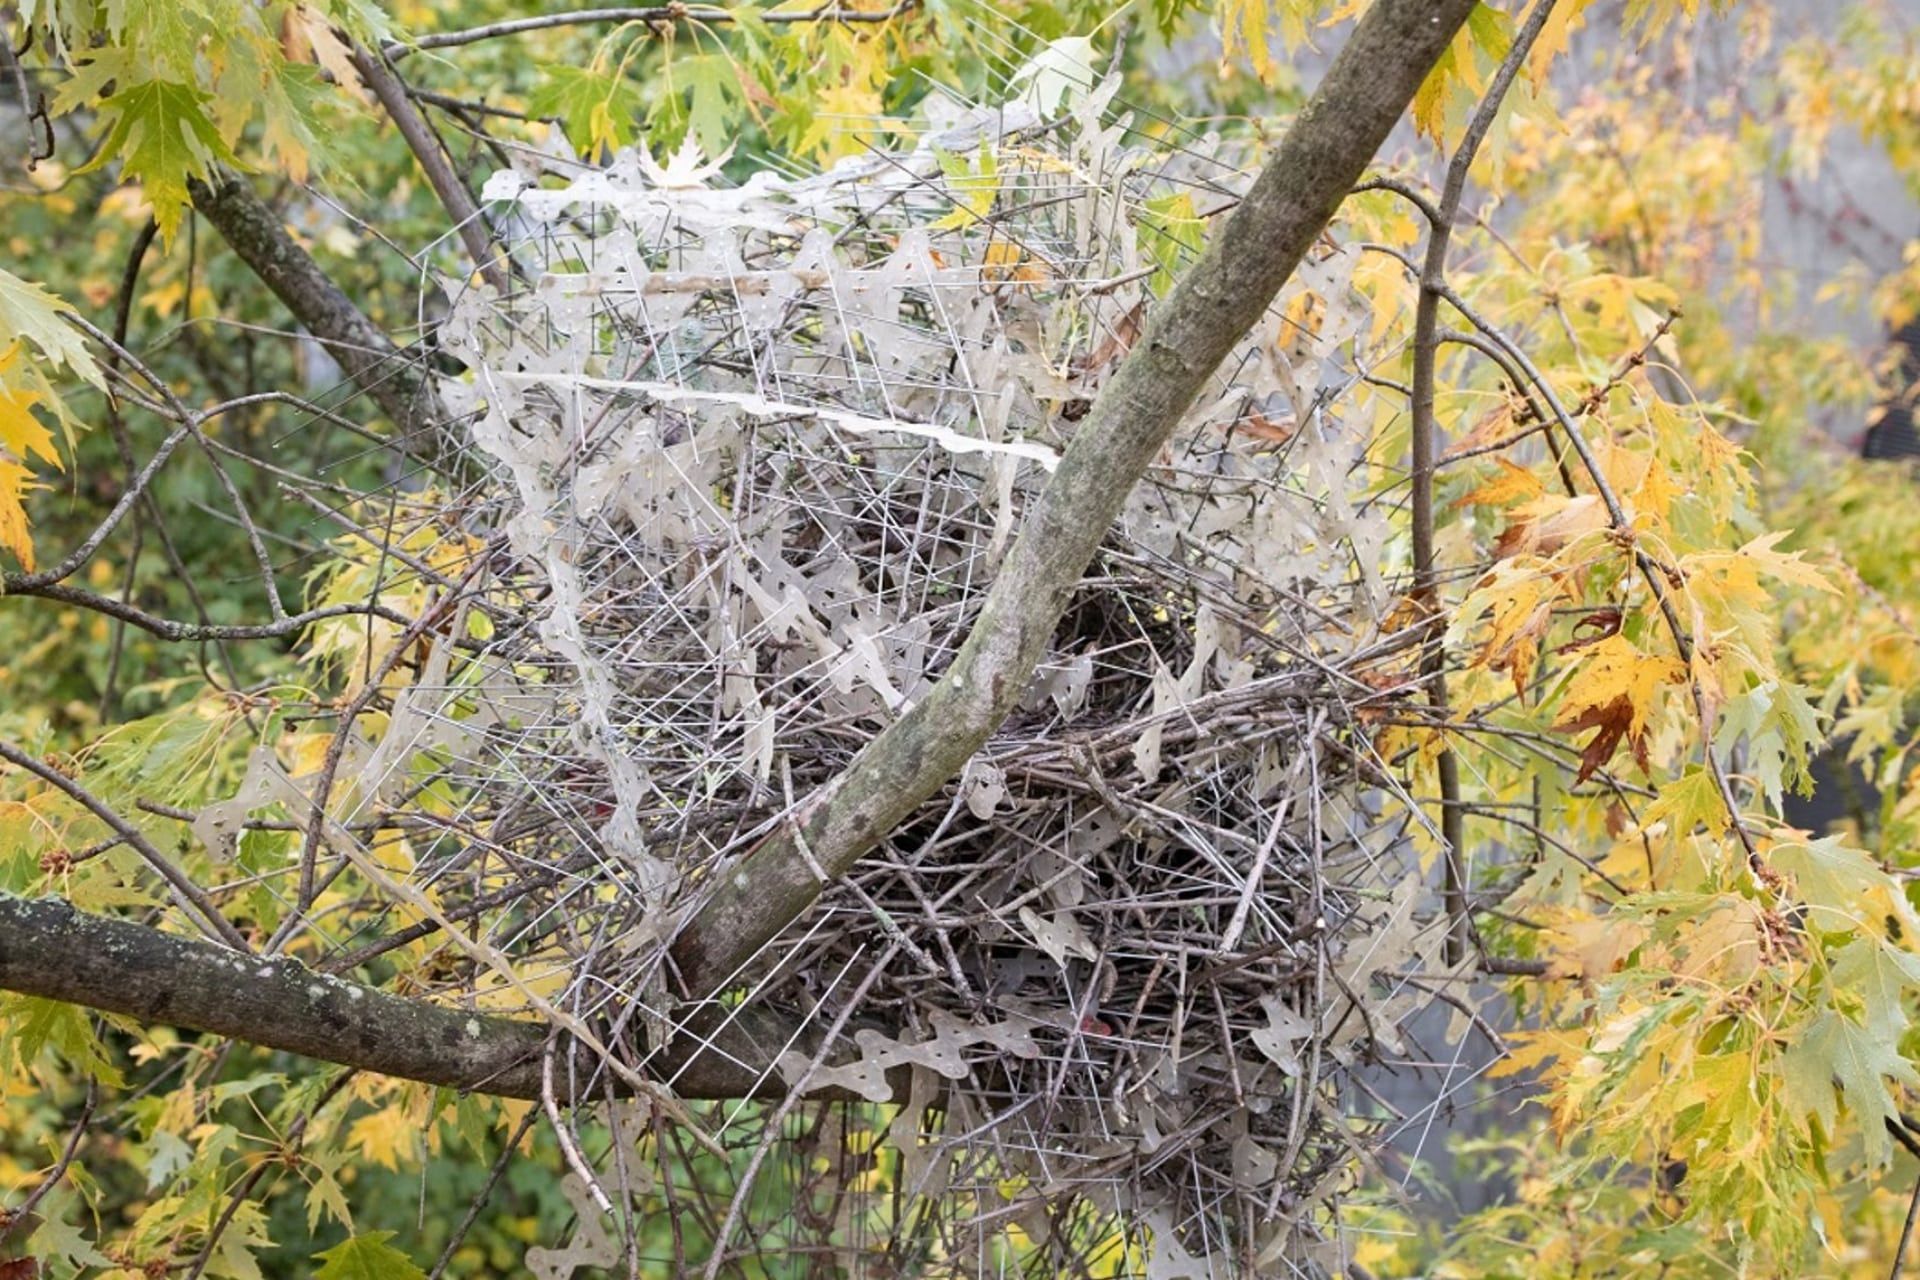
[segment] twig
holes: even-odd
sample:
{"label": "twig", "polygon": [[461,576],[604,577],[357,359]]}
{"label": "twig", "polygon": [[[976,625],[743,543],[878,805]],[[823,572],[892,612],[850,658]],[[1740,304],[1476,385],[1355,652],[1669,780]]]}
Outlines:
{"label": "twig", "polygon": [[36,597],[62,602],[126,622],[162,640],[173,642],[237,641],[276,639],[295,634],[317,622],[333,618],[352,616],[377,617],[404,627],[411,624],[413,620],[384,605],[348,603],[321,607],[285,617],[270,623],[248,624],[191,623],[160,617],[121,601],[88,590],[60,585],[41,586],[19,585],[11,581],[0,581],[0,596]]}
{"label": "twig", "polygon": [[585,1188],[603,1213],[612,1215],[614,1206],[590,1164],[586,1161],[560,1111],[553,1089],[553,1068],[555,1043],[559,1034],[557,1027],[550,1037],[542,1057],[541,1101],[568,1166],[581,1180]]}
{"label": "twig", "polygon": [[1915,1188],[1905,1218],[1889,1274],[1889,1280],[1899,1280],[1904,1262],[1904,1257],[1915,1228],[1916,1220],[1920,1218],[1920,1178],[1916,1178]]}
{"label": "twig", "polygon": [[65,1176],[75,1156],[96,1108],[98,1100],[98,1080],[89,1078],[84,1104],[55,1165],[17,1207],[5,1212],[6,1220],[16,1223],[26,1218]]}
{"label": "twig", "polygon": [[199,919],[203,929],[215,939],[244,954],[252,951],[244,937],[221,913],[202,888],[180,870],[137,829],[79,783],[54,767],[21,751],[8,742],[0,741],[0,759],[37,777],[85,807],[139,853],[171,888],[178,903]]}
{"label": "twig", "polygon": [[[583,25],[648,24],[683,22],[726,24],[739,20],[739,15],[727,9],[674,3],[662,6],[605,8],[552,13],[492,23],[467,29],[425,35],[410,42],[390,42],[381,49],[387,58],[397,61],[413,53],[460,46],[552,28]],[[901,0],[886,10],[866,11],[829,6],[805,11],[765,12],[754,15],[754,21],[771,24],[828,22],[850,24],[884,24],[916,8],[920,0]]]}
{"label": "twig", "polygon": [[471,1230],[511,1161],[516,1149],[536,1120],[536,1115],[530,1108],[519,1122],[513,1133],[506,1139],[501,1153],[494,1163],[486,1181],[472,1200],[464,1216],[451,1235],[427,1280],[440,1280],[460,1245]]}
{"label": "twig", "polygon": [[[45,94],[33,92],[20,56],[22,47],[16,47],[7,40],[3,42],[8,66],[13,78],[23,117],[27,123],[29,135],[28,150],[22,167],[29,173],[34,172],[40,161],[50,159],[56,152],[56,142]],[[44,149],[39,139],[44,134]]]}

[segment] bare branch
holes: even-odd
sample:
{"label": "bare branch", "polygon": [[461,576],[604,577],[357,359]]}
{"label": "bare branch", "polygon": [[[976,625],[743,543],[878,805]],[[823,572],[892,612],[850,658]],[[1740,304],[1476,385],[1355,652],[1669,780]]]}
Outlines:
{"label": "bare branch", "polygon": [[192,623],[160,617],[121,600],[61,584],[16,583],[8,580],[0,585],[0,595],[44,598],[91,610],[134,626],[165,641],[187,643],[275,639],[292,635],[319,621],[346,616],[373,616],[405,627],[413,620],[383,605],[350,603],[321,607],[268,622],[255,624]]}
{"label": "bare branch", "polygon": [[[122,920],[78,911],[63,900],[0,894],[0,988],[238,1040],[358,1069],[477,1093],[531,1100],[541,1097],[541,1059],[551,1031],[544,1025],[408,999],[314,971],[291,958],[251,956]],[[647,1057],[649,1074],[674,1081],[674,1093],[688,1099],[766,1096],[784,1091],[770,1063],[785,1049],[817,1053],[818,1033],[796,1035],[792,1023],[762,1009],[706,1011],[681,1029],[675,1040]],[[579,1086],[581,1104],[605,1094],[605,1083],[590,1079]]]}
{"label": "bare branch", "polygon": [[[461,46],[543,30],[569,26],[680,22],[722,25],[739,20],[735,12],[719,8],[676,3],[662,6],[607,8],[556,12],[419,37],[411,42],[390,42],[381,50],[388,59],[398,60],[417,52]],[[768,12],[757,14],[755,20],[772,25],[821,22],[853,24],[884,24],[916,8],[919,0],[901,0],[886,10],[866,11],[829,6],[804,11]]]}
{"label": "bare branch", "polygon": [[507,272],[491,243],[490,234],[470,190],[455,171],[442,142],[413,103],[409,89],[381,55],[356,46],[352,54],[355,68],[397,127],[452,222],[453,228],[484,279],[494,288],[504,290],[509,284]]}
{"label": "bare branch", "polygon": [[[1429,215],[1429,228],[1414,327],[1411,409],[1412,469],[1411,506],[1414,598],[1423,610],[1433,642],[1422,657],[1422,673],[1429,703],[1442,720],[1447,716],[1448,698],[1444,650],[1438,642],[1444,628],[1434,568],[1433,482],[1436,465],[1435,375],[1439,345],[1438,317],[1450,239],[1473,159],[1496,117],[1501,104],[1554,7],[1556,0],[1538,0],[1510,47],[1449,162],[1438,207],[1421,206]],[[1464,955],[1471,937],[1471,918],[1466,906],[1466,870],[1463,864],[1464,811],[1461,805],[1458,758],[1450,748],[1443,747],[1437,761],[1441,800],[1441,828],[1444,859],[1444,899],[1450,922],[1446,960],[1457,964]]]}

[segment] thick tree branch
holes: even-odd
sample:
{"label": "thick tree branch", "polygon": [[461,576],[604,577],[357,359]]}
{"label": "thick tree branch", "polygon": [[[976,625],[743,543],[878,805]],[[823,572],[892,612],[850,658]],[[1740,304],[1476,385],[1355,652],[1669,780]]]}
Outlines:
{"label": "thick tree branch", "polygon": [[222,172],[209,182],[192,179],[188,185],[196,210],[215,227],[233,250],[275,293],[298,321],[323,346],[354,383],[375,401],[405,439],[432,439],[448,420],[424,364],[400,350],[320,268],[310,255],[295,242],[280,218],[242,177]]}
{"label": "thick tree branch", "polygon": [[925,698],[866,747],[839,778],[813,797],[791,824],[770,836],[725,877],[674,946],[674,959],[687,992],[704,996],[731,981],[762,947],[818,897],[824,879],[838,878],[963,766],[1018,701],[1087,565],[1130,491],[1221,361],[1258,320],[1348,193],[1468,14],[1475,0],[1378,0],[1362,19],[1315,95],[1216,238],[1148,318],[1144,334],[1107,383],[1032,509],[968,639],[948,673]]}
{"label": "thick tree branch", "polygon": [[[0,988],[225,1037],[363,1070],[484,1094],[532,1100],[541,1098],[541,1063],[551,1033],[543,1024],[476,1013],[397,996],[312,970],[289,958],[256,956],[165,933],[130,921],[83,913],[58,898],[28,899],[0,893]],[[682,1099],[737,1098],[781,1092],[781,1079],[768,1065],[787,1046],[813,1056],[819,1037],[793,1038],[793,1023],[765,1009],[709,1010],[648,1061],[647,1076],[667,1082]],[[590,1100],[606,1096],[604,1083],[594,1085]]]}

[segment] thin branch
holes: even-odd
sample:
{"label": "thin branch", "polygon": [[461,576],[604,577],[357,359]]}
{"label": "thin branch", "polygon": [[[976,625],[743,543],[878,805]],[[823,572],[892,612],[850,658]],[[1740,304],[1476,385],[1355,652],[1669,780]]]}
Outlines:
{"label": "thin branch", "polygon": [[185,427],[205,456],[219,486],[226,496],[255,559],[273,618],[279,620],[286,616],[270,556],[266,550],[262,536],[237,486],[222,464],[203,429],[204,415],[192,411],[159,374],[117,340],[82,318],[74,317],[69,320],[144,380],[161,396],[171,411],[170,417]]}
{"label": "thin branch", "polygon": [[1358,184],[1353,189],[1353,194],[1359,194],[1374,191],[1386,191],[1400,196],[1416,207],[1431,225],[1446,221],[1451,224],[1451,217],[1443,219],[1440,212],[1426,195],[1407,182],[1387,176],[1376,176]]}
{"label": "thin branch", "polygon": [[1917,1221],[1920,1217],[1920,1178],[1917,1178],[1889,1274],[1890,1280],[1898,1280],[1904,1265],[1904,1259]]}
{"label": "thin branch", "polygon": [[[113,337],[118,348],[125,349],[128,342],[134,296],[146,256],[157,235],[157,222],[150,217],[135,238],[124,266],[114,314]],[[117,710],[118,683],[128,624],[117,621],[112,631],[107,672],[103,680],[100,716],[102,722],[111,722]],[[130,441],[115,398],[108,395],[105,406],[115,444],[125,467],[129,488],[138,474]],[[136,519],[132,547],[126,559],[120,598],[129,605],[134,598],[145,531]],[[108,366],[117,365],[118,355],[109,353]]]}
{"label": "thin branch", "polygon": [[[662,6],[620,7],[556,12],[423,36],[408,42],[389,42],[381,52],[395,62],[416,52],[455,47],[566,26],[669,23],[678,22],[723,25],[740,20],[736,11],[675,3]],[[917,8],[919,0],[901,0],[886,10],[866,11],[827,6],[805,11],[765,12],[754,15],[756,21],[774,25],[802,23],[885,24]]]}
{"label": "thin branch", "polygon": [[489,1200],[525,1136],[538,1118],[538,1113],[530,1109],[522,1117],[513,1133],[507,1137],[486,1181],[471,1202],[465,1215],[451,1235],[427,1280],[439,1280]]}
{"label": "thin branch", "polygon": [[[1451,234],[1474,157],[1497,116],[1506,95],[1554,7],[1555,0],[1538,0],[1512,43],[1449,162],[1438,205],[1432,209],[1414,328],[1411,415],[1412,460],[1411,493],[1413,596],[1426,619],[1434,640],[1422,656],[1422,675],[1429,703],[1443,719],[1448,705],[1444,647],[1437,642],[1444,625],[1435,574],[1433,488],[1436,461],[1435,380],[1439,344],[1438,317]],[[1440,819],[1444,862],[1444,902],[1449,921],[1445,959],[1455,965],[1465,956],[1473,926],[1466,904],[1467,873],[1463,863],[1464,811],[1461,805],[1458,757],[1444,741],[1437,762],[1441,799]]]}
{"label": "thin branch", "polygon": [[30,1215],[42,1200],[63,1180],[75,1157],[98,1103],[98,1081],[90,1078],[81,1114],[73,1126],[54,1167],[46,1174],[19,1205],[5,1212],[9,1222],[18,1222]]}
{"label": "thin branch", "polygon": [[165,641],[186,643],[277,639],[292,635],[315,623],[344,616],[372,616],[403,626],[409,625],[413,620],[383,605],[348,603],[321,607],[260,624],[231,624],[191,623],[160,617],[123,601],[87,590],[58,584],[45,586],[21,585],[8,581],[0,584],[0,595],[42,598],[66,603],[129,623]]}
{"label": "thin branch", "polygon": [[508,274],[492,244],[490,234],[470,190],[454,170],[443,143],[413,103],[407,86],[381,55],[356,46],[352,55],[355,68],[397,127],[450,219],[454,230],[486,282],[497,290],[504,291],[510,284]]}
{"label": "thin branch", "polygon": [[149,866],[169,884],[180,904],[201,919],[203,929],[243,955],[251,951],[245,938],[223,915],[201,887],[177,867],[139,831],[86,788],[56,768],[19,750],[11,744],[0,740],[0,759],[34,775],[88,809],[145,859]]}
{"label": "thin branch", "polygon": [[125,489],[115,504],[84,540],[59,561],[45,569],[30,573],[10,573],[0,576],[0,595],[33,594],[39,589],[55,585],[79,570],[140,500],[155,477],[190,431],[184,424],[169,434]]}
{"label": "thin branch", "polygon": [[23,118],[27,125],[28,145],[23,167],[28,173],[35,172],[40,161],[52,158],[57,149],[55,136],[45,94],[33,92],[20,54],[24,46],[15,47],[9,38],[0,38],[0,49],[4,50],[7,66],[15,85]]}

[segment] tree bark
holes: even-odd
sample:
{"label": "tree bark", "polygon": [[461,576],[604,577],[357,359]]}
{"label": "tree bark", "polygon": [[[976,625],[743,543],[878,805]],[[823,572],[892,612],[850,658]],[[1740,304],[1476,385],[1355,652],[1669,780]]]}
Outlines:
{"label": "tree bark", "polygon": [[[525,1099],[540,1099],[542,1059],[550,1037],[546,1026],[402,997],[311,970],[292,958],[254,956],[118,919],[81,912],[62,900],[0,894],[0,989],[230,1038],[359,1069],[482,1094]],[[794,1023],[766,1009],[722,1010],[710,1006],[647,1063],[646,1074],[685,1099],[723,1099],[783,1093],[782,1079],[768,1067],[782,1049],[790,1046],[811,1058],[818,1038],[793,1041]],[[557,1091],[572,1074],[562,1067],[554,1072]],[[605,1098],[607,1085],[595,1083],[590,1098]]]}
{"label": "tree bark", "polygon": [[864,748],[843,774],[810,799],[792,825],[768,837],[725,876],[674,945],[675,966],[689,996],[704,996],[732,982],[760,949],[814,902],[826,881],[839,877],[960,769],[1016,705],[1082,575],[1130,491],[1230,349],[1259,319],[1364,170],[1472,8],[1476,0],[1377,0],[1355,29],[1314,96],[1219,234],[1147,318],[1144,333],[1101,392],[1032,510],[958,657],[930,694]]}

